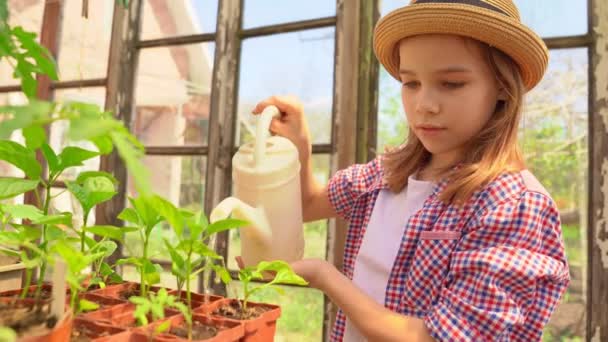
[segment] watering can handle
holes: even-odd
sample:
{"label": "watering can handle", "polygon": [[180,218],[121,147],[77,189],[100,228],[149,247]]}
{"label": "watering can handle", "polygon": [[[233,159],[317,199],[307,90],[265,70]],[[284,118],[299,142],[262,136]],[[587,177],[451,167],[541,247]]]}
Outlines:
{"label": "watering can handle", "polygon": [[256,136],[254,148],[254,165],[257,167],[261,162],[265,155],[266,145],[266,141],[269,134],[269,128],[273,117],[281,115],[277,107],[272,105],[266,107],[259,117],[257,122],[256,131]]}

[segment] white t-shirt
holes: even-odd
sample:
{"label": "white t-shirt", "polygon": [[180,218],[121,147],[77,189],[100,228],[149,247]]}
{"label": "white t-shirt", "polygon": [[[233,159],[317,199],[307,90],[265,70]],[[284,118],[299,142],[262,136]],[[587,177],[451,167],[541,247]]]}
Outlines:
{"label": "white t-shirt", "polygon": [[[384,305],[388,279],[399,250],[403,235],[410,217],[422,208],[425,201],[431,194],[436,184],[432,182],[417,180],[412,175],[408,179],[408,186],[397,195],[388,189],[381,190],[377,198],[356,259],[353,276],[353,283],[370,296],[379,304]],[[347,318],[343,342],[358,342],[366,340]]]}

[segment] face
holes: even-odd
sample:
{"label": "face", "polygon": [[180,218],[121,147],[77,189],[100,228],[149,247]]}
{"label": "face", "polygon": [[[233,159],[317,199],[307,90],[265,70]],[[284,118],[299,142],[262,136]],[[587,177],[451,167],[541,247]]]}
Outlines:
{"label": "face", "polygon": [[425,147],[432,155],[431,162],[439,166],[446,166],[456,161],[465,154],[465,144],[481,130],[494,112],[500,94],[495,76],[484,58],[484,50],[480,43],[453,35],[421,35],[405,39],[399,44],[400,66],[400,76],[402,83],[402,100],[409,125]]}

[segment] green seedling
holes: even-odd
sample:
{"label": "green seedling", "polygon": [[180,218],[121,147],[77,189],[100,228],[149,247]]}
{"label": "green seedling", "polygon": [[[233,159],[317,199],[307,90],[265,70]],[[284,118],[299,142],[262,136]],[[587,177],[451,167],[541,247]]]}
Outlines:
{"label": "green seedling", "polygon": [[[161,288],[156,294],[149,292],[149,297],[135,296],[130,297],[129,300],[137,306],[133,314],[134,318],[138,321],[139,325],[148,325],[148,315],[154,320],[165,319],[165,308],[171,308],[179,310],[183,315],[188,325],[192,325],[192,316],[184,304],[179,301],[177,297],[168,294],[167,290],[165,288]],[[170,321],[165,321],[157,326],[154,331],[154,334],[158,334],[167,330],[170,326]]]}
{"label": "green seedling", "polygon": [[[239,279],[242,283],[243,287],[242,309],[243,311],[247,310],[247,305],[252,295],[261,290],[267,288],[271,288],[282,294],[283,294],[283,290],[280,288],[272,285],[282,284],[299,285],[305,286],[309,283],[295,273],[293,271],[289,264],[283,261],[274,261],[270,262],[262,261],[255,267],[248,267],[244,268],[239,271]],[[274,274],[274,277],[269,281],[261,285],[254,287],[250,286],[253,280],[263,280],[269,278],[263,274],[266,272],[268,274]]]}
{"label": "green seedling", "polygon": [[[212,236],[220,232],[242,227],[247,225],[246,221],[227,219],[210,224],[204,214],[200,212],[195,214],[184,210],[180,210],[164,199],[157,196],[154,200],[155,206],[175,231],[178,241],[177,245],[173,246],[165,239],[165,245],[171,257],[172,263],[172,273],[176,278],[180,292],[185,284],[187,307],[190,314],[192,306],[190,281],[200,273],[211,269],[226,283],[231,281],[230,275],[224,265],[223,258],[216,253],[203,242],[209,240]],[[192,324],[188,321],[188,338],[192,337]]]}

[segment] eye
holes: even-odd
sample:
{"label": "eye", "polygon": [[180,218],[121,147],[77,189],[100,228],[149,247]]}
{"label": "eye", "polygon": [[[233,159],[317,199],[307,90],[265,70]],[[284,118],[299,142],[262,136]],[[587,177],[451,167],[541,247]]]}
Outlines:
{"label": "eye", "polygon": [[407,82],[404,82],[403,85],[404,88],[413,89],[415,89],[419,87],[420,86],[420,82],[416,81],[411,81]]}
{"label": "eye", "polygon": [[442,83],[442,85],[446,88],[451,89],[455,89],[462,88],[465,84],[465,82],[449,82],[447,81]]}

